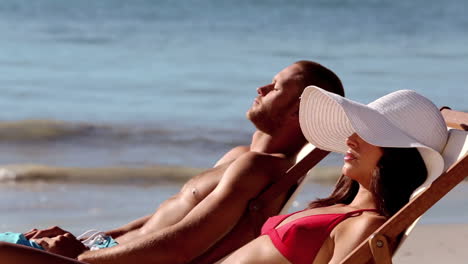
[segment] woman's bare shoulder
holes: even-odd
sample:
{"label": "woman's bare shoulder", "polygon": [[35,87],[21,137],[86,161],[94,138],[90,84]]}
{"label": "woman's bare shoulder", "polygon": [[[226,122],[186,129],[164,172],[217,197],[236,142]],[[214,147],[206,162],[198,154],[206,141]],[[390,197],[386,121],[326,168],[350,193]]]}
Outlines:
{"label": "woman's bare shoulder", "polygon": [[377,229],[387,220],[387,218],[374,212],[363,212],[362,214],[354,217],[349,218],[336,227],[337,235],[343,234],[347,236],[351,233],[356,235],[361,234],[367,236],[374,232]]}
{"label": "woman's bare shoulder", "polygon": [[365,212],[357,217],[351,217],[339,224],[333,231],[331,236],[334,246],[333,255],[329,263],[339,263],[353,250],[380,227],[386,220],[386,218],[371,212]]}

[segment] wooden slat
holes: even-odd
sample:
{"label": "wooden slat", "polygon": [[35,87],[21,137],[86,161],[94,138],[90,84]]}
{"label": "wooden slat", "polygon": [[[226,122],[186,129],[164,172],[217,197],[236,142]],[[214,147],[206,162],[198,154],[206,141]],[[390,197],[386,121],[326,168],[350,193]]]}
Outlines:
{"label": "wooden slat", "polygon": [[444,107],[440,110],[445,120],[448,127],[464,130],[468,131],[468,113],[452,110],[450,108]]}
{"label": "wooden slat", "polygon": [[389,246],[389,242],[386,237],[378,233],[374,233],[369,240],[369,247],[370,247],[374,262],[380,264],[392,264],[392,258],[391,247]]}

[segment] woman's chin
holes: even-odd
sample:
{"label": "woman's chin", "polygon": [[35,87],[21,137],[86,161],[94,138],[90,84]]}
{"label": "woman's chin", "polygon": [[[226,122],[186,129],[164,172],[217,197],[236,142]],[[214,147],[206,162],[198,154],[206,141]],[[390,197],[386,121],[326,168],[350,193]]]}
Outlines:
{"label": "woman's chin", "polygon": [[350,164],[346,163],[343,166],[341,171],[343,175],[344,175],[352,179],[356,179],[357,178],[356,175],[357,174],[355,168],[353,168]]}
{"label": "woman's chin", "polygon": [[344,163],[344,165],[342,167],[341,173],[344,175],[349,177],[350,175],[348,174],[352,171],[349,165],[350,164]]}

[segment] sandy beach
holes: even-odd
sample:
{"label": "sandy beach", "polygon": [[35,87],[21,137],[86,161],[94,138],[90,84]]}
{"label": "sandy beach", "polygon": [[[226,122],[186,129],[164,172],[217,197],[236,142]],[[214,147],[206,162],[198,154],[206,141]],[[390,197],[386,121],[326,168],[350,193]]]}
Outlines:
{"label": "sandy beach", "polygon": [[455,264],[468,263],[468,252],[466,244],[468,240],[468,224],[455,224],[427,225],[417,225],[413,232],[403,244],[394,257],[393,262],[397,264],[412,264],[416,263],[435,264],[445,263],[450,264]]}

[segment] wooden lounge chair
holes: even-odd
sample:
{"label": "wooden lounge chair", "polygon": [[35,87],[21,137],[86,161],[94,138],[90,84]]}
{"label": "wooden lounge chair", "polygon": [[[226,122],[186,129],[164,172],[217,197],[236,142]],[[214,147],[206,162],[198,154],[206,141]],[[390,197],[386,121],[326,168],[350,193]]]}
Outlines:
{"label": "wooden lounge chair", "polygon": [[447,108],[442,108],[441,110],[447,125],[450,129],[449,134],[449,139],[443,153],[443,155],[446,165],[445,172],[435,180],[433,181],[431,185],[415,197],[377,230],[367,239],[362,243],[341,262],[343,264],[358,264],[369,263],[388,264],[392,263],[392,256],[395,251],[412,229],[419,218],[423,214],[451,190],[468,176],[468,113],[454,111]]}
{"label": "wooden lounge chair", "polygon": [[[218,243],[211,248],[206,252],[191,262],[199,264],[206,263],[213,263],[238,248],[239,248],[250,241],[244,236],[241,237],[237,234],[251,234],[252,239],[256,237],[260,234],[261,227],[268,217],[286,212],[294,200],[308,171],[330,153],[317,148],[310,144],[306,144],[296,157],[296,163],[279,179],[263,190],[263,192],[250,201],[248,208],[238,223],[229,234],[222,238],[222,243]],[[277,199],[281,199],[284,201],[278,208],[272,208],[270,205]]]}

